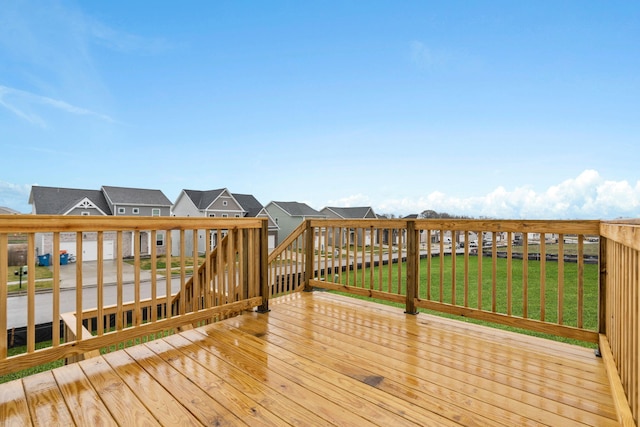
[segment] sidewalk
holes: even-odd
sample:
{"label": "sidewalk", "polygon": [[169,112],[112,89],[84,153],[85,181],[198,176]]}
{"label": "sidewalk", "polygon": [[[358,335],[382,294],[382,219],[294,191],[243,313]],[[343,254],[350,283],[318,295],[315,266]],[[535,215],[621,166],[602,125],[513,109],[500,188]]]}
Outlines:
{"label": "sidewalk", "polygon": [[[82,262],[82,277],[83,287],[87,287],[96,286],[98,282],[98,261]],[[76,288],[76,275],[77,263],[66,264],[60,266],[60,288]],[[117,262],[114,260],[107,260],[102,263],[103,270],[102,275],[103,285],[116,284],[117,272]],[[122,277],[123,283],[133,283],[135,280],[135,267],[123,261],[122,266]],[[140,281],[151,280],[151,272],[147,270],[140,270]]]}
{"label": "sidewalk", "polygon": [[[92,262],[84,262],[82,265],[82,275],[83,287],[93,287],[97,286],[98,280],[98,264],[96,260]],[[76,263],[69,264],[60,266],[60,287],[64,289],[76,287]],[[115,285],[117,276],[117,264],[115,260],[108,260],[103,262],[103,285]],[[123,261],[123,272],[122,277],[123,283],[133,283],[135,280],[135,267]],[[151,272],[147,270],[140,270],[140,281],[151,280]],[[15,292],[15,294],[20,294],[26,292],[27,279],[25,275],[22,281],[24,292]],[[7,285],[17,285],[20,281],[10,281]],[[36,279],[36,282],[41,281],[52,281],[49,277],[48,279]],[[52,291],[49,289],[43,289],[42,291]]]}

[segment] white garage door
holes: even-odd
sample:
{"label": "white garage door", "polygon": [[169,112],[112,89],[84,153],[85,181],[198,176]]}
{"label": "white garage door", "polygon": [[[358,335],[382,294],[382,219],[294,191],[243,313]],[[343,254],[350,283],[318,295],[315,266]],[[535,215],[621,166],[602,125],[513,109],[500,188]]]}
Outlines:
{"label": "white garage door", "polygon": [[[97,241],[89,241],[83,240],[82,250],[83,248],[82,261],[97,261]],[[105,240],[103,243],[103,260],[109,260],[114,259],[114,242],[111,240]],[[70,254],[76,254],[76,246],[75,242],[64,242],[60,244],[60,250],[66,250]]]}

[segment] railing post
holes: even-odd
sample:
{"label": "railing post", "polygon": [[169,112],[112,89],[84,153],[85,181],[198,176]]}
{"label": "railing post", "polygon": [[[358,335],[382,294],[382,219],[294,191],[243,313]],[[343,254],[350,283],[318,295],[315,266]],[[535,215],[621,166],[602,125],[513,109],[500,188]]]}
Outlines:
{"label": "railing post", "polygon": [[315,236],[314,229],[311,225],[311,220],[306,220],[305,251],[305,270],[304,291],[308,292],[312,290],[310,283],[310,280],[314,277],[315,273],[315,258],[314,260],[315,246],[314,238]]}
{"label": "railing post", "polygon": [[242,243],[242,258],[241,262],[242,276],[242,299],[249,299],[252,295],[249,294],[249,289],[251,281],[249,275],[250,270],[249,265],[250,260],[249,257],[249,236],[252,231],[251,229],[242,229],[238,231],[242,237],[241,241]]}
{"label": "railing post", "polygon": [[270,286],[268,280],[268,220],[263,220],[260,232],[259,264],[260,284],[260,295],[263,301],[262,305],[258,306],[257,311],[261,313],[265,313],[269,311]]}
{"label": "railing post", "polygon": [[606,334],[606,321],[607,315],[606,311],[607,275],[607,239],[602,236],[600,232],[599,241],[599,292],[598,315],[598,332],[601,334]]}
{"label": "railing post", "polygon": [[[406,291],[406,309],[405,313],[410,314],[417,314],[415,300],[418,296],[418,259],[418,239],[415,226],[415,220],[407,220],[407,258]],[[401,253],[397,256],[402,257]]]}

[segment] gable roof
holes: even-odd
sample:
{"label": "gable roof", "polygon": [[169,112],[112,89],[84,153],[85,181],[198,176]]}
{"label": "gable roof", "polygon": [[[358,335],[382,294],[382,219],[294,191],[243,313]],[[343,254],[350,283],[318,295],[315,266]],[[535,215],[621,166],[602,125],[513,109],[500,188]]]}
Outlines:
{"label": "gable roof", "polygon": [[304,203],[296,202],[286,202],[272,201],[272,203],[279,207],[286,213],[291,216],[307,217],[309,216],[325,218],[326,215],[310,207]]}
{"label": "gable roof", "polygon": [[185,194],[189,197],[196,207],[200,210],[205,210],[227,189],[223,188],[221,189],[209,190],[205,191],[195,190],[183,190]]}
{"label": "gable roof", "polygon": [[260,212],[263,208],[263,206],[253,195],[247,194],[231,194],[235,199],[246,212],[246,217],[257,217]]}
{"label": "gable roof", "polygon": [[371,207],[326,207],[322,210],[330,210],[341,218],[346,219],[361,219],[366,218],[370,213],[373,214],[373,218],[377,218]]}
{"label": "gable roof", "polygon": [[171,201],[167,198],[161,190],[119,187],[107,186],[102,186],[102,191],[109,202],[114,205],[134,205],[157,206],[166,206],[171,207],[172,205]]}
{"label": "gable roof", "polygon": [[112,214],[111,210],[102,192],[98,190],[76,189],[54,187],[32,186],[29,202],[34,208],[33,212],[36,214],[63,215],[67,213],[85,199],[91,202],[98,209],[106,215]]}

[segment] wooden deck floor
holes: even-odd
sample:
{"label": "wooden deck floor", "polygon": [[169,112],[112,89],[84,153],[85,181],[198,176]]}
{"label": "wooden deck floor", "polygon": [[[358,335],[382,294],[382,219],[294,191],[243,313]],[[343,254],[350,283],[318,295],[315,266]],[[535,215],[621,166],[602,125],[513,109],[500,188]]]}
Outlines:
{"label": "wooden deck floor", "polygon": [[602,362],[591,350],[426,315],[405,315],[402,310],[321,292],[295,294],[271,301],[269,314],[248,313],[229,320],[0,385],[0,419],[3,425],[250,425],[283,425],[394,426],[413,425],[456,426],[460,425],[495,426],[547,425],[552,426],[617,425],[610,389]]}

